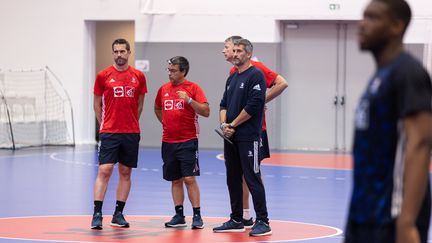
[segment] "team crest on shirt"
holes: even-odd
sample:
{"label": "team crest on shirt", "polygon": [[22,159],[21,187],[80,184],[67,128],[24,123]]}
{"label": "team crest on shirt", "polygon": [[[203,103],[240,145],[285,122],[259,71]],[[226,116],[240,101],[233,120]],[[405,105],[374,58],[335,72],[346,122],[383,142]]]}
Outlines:
{"label": "team crest on shirt", "polygon": [[124,87],[122,86],[115,86],[114,85],[113,90],[114,97],[124,97]]}
{"label": "team crest on shirt", "polygon": [[132,81],[132,83],[136,83],[137,82],[135,78],[136,77],[132,77],[131,83]]}
{"label": "team crest on shirt", "polygon": [[183,109],[184,109],[184,100],[180,99],[177,99],[173,102],[175,102],[174,109],[178,110]]}
{"label": "team crest on shirt", "polygon": [[241,83],[239,88],[242,89],[244,88],[244,83],[243,82]]}
{"label": "team crest on shirt", "polygon": [[371,83],[370,87],[369,88],[370,93],[375,94],[378,90],[381,84],[381,79],[378,77],[376,77]]}
{"label": "team crest on shirt", "polygon": [[135,89],[135,88],[130,86],[126,86],[125,89],[126,97],[134,97]]}
{"label": "team crest on shirt", "polygon": [[365,130],[369,128],[369,101],[367,100],[361,100],[355,112],[355,128],[359,130]]}
{"label": "team crest on shirt", "polygon": [[175,100],[164,100],[164,110],[179,110],[184,109],[184,101],[181,99],[177,99]]}
{"label": "team crest on shirt", "polygon": [[114,86],[113,89],[113,93],[114,97],[134,97],[135,89],[135,87],[129,86],[124,86],[126,87],[120,86]]}

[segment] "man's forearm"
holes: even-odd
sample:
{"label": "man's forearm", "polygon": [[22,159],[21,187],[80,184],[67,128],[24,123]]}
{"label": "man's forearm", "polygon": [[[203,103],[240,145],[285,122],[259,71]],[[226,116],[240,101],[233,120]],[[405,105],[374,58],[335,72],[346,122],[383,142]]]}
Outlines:
{"label": "man's forearm", "polygon": [[267,103],[269,102],[281,94],[288,86],[288,82],[280,75],[278,75],[275,80],[274,83],[274,85],[269,89],[268,90],[266,94],[265,101]]}

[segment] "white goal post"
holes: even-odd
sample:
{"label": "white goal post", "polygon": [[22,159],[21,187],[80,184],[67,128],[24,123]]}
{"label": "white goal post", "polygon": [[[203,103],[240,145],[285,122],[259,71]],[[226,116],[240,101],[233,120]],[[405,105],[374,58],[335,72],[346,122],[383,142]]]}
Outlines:
{"label": "white goal post", "polygon": [[5,148],[14,149],[34,146],[57,145],[75,145],[73,112],[70,98],[57,76],[47,67],[35,70],[0,70],[0,148]]}

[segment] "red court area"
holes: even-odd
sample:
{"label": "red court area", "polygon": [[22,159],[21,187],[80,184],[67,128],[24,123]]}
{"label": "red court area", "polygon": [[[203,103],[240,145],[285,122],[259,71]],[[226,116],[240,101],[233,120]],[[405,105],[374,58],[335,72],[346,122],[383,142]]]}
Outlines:
{"label": "red court area", "polygon": [[271,226],[274,232],[272,236],[256,237],[252,237],[248,236],[249,230],[241,233],[213,233],[212,228],[223,222],[226,218],[204,218],[205,228],[201,230],[190,230],[190,217],[186,218],[189,227],[181,229],[175,229],[165,228],[162,224],[170,218],[163,216],[127,216],[128,219],[131,224],[131,228],[116,228],[109,225],[111,218],[110,216],[104,216],[104,226],[103,230],[91,230],[89,226],[91,218],[91,216],[39,216],[37,217],[0,218],[0,238],[12,239],[52,241],[83,242],[128,242],[133,243],[137,242],[156,243],[192,243],[233,242],[280,242],[296,240],[304,240],[321,238],[335,236],[342,232],[335,228],[327,226],[297,222],[271,220]]}
{"label": "red court area", "polygon": [[[316,154],[294,153],[279,153],[273,152],[270,158],[263,160],[262,164],[267,165],[279,166],[298,167],[306,168],[323,169],[338,169],[347,170],[352,169],[352,158],[350,154]],[[223,154],[220,154],[216,157],[221,160],[225,160]]]}
{"label": "red court area", "polygon": [[262,164],[269,165],[282,166],[301,167],[306,168],[329,169],[346,169],[344,170],[352,169],[352,158],[351,154],[316,154],[294,153],[272,153],[270,158],[264,160]]}

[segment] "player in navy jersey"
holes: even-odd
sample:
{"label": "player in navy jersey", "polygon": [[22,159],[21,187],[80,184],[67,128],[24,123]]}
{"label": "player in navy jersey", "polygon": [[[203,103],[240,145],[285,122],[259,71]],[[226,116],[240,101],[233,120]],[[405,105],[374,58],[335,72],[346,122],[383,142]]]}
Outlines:
{"label": "player in navy jersey", "polygon": [[353,153],[354,164],[353,179],[353,188],[345,236],[345,243],[393,243],[426,243],[430,218],[430,198],[429,171],[432,142],[432,89],[430,77],[420,62],[404,51],[402,42],[403,36],[411,19],[411,9],[404,0],[372,0],[365,10],[359,26],[359,43],[362,50],[370,51],[373,55],[378,69],[370,80],[356,110],[355,119],[355,131]]}

